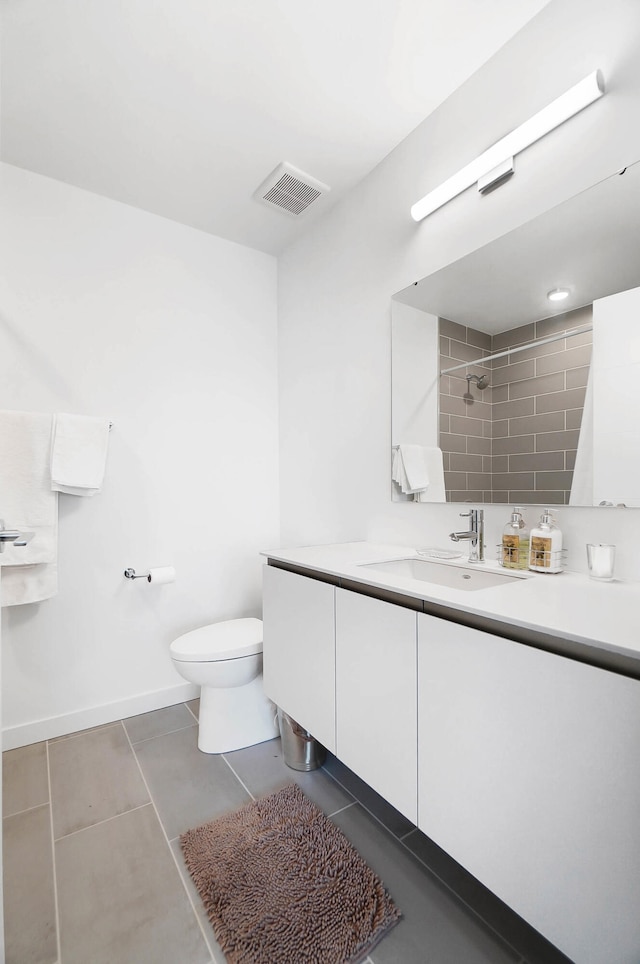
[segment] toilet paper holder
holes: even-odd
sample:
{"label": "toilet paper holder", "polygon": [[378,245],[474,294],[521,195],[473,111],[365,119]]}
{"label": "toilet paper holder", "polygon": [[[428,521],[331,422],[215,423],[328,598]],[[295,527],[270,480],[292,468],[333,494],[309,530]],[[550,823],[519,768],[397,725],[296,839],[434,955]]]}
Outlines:
{"label": "toilet paper holder", "polygon": [[132,568],[128,568],[124,570],[124,576],[129,579],[135,579],[144,578],[151,581],[149,572],[141,574],[136,574],[136,570]]}

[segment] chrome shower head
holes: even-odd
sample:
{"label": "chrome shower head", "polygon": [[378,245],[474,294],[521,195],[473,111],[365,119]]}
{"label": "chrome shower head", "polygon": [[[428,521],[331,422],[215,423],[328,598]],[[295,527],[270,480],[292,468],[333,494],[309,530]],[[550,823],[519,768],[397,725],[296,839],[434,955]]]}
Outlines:
{"label": "chrome shower head", "polygon": [[466,378],[468,385],[468,391],[470,390],[470,386],[471,382],[475,382],[479,390],[485,389],[488,385],[488,375],[483,375],[479,376],[475,374],[467,374]]}

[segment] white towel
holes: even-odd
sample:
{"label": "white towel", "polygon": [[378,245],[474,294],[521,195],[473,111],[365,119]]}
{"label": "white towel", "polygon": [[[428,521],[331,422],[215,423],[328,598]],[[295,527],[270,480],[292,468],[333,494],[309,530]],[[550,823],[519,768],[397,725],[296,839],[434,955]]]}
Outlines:
{"label": "white towel", "polygon": [[109,423],[107,419],[65,414],[57,414],[54,418],[53,437],[51,451],[51,487],[54,491],[81,496],[92,496],[99,492],[102,485],[106,463],[109,433]]}
{"label": "white towel", "polygon": [[412,494],[415,501],[432,502],[445,502],[445,496],[443,462],[442,452],[440,448],[401,444],[394,449],[392,472],[392,480],[398,484],[403,494]]}
{"label": "white towel", "polygon": [[395,449],[392,473],[393,480],[399,485],[404,494],[415,493],[426,489],[429,484],[429,477],[423,447],[415,445],[400,445]]}
{"label": "white towel", "polygon": [[55,594],[57,590],[57,493],[51,491],[49,468],[51,441],[51,416],[35,413],[0,411],[0,510],[6,528],[35,533],[26,546],[17,548],[7,543],[0,557],[2,569],[2,605],[6,606],[39,601]]}

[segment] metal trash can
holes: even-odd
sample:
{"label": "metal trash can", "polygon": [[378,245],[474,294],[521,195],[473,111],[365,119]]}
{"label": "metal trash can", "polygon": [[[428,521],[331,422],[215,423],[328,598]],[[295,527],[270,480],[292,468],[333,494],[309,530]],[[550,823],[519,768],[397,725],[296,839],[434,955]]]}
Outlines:
{"label": "metal trash can", "polygon": [[322,766],[326,757],[326,749],[319,743],[291,717],[280,708],[278,708],[278,723],[281,735],[283,755],[286,765],[295,770],[302,771],[309,771]]}

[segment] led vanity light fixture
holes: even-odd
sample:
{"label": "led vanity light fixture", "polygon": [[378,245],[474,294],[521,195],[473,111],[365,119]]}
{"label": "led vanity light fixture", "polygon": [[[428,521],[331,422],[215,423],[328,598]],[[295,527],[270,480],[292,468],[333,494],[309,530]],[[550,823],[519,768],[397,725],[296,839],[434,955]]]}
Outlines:
{"label": "led vanity light fixture", "polygon": [[513,173],[513,159],[515,155],[604,95],[604,80],[601,72],[596,70],[480,155],[473,161],[426,195],[411,207],[411,216],[418,222],[477,182],[479,191],[484,192],[505,180]]}

